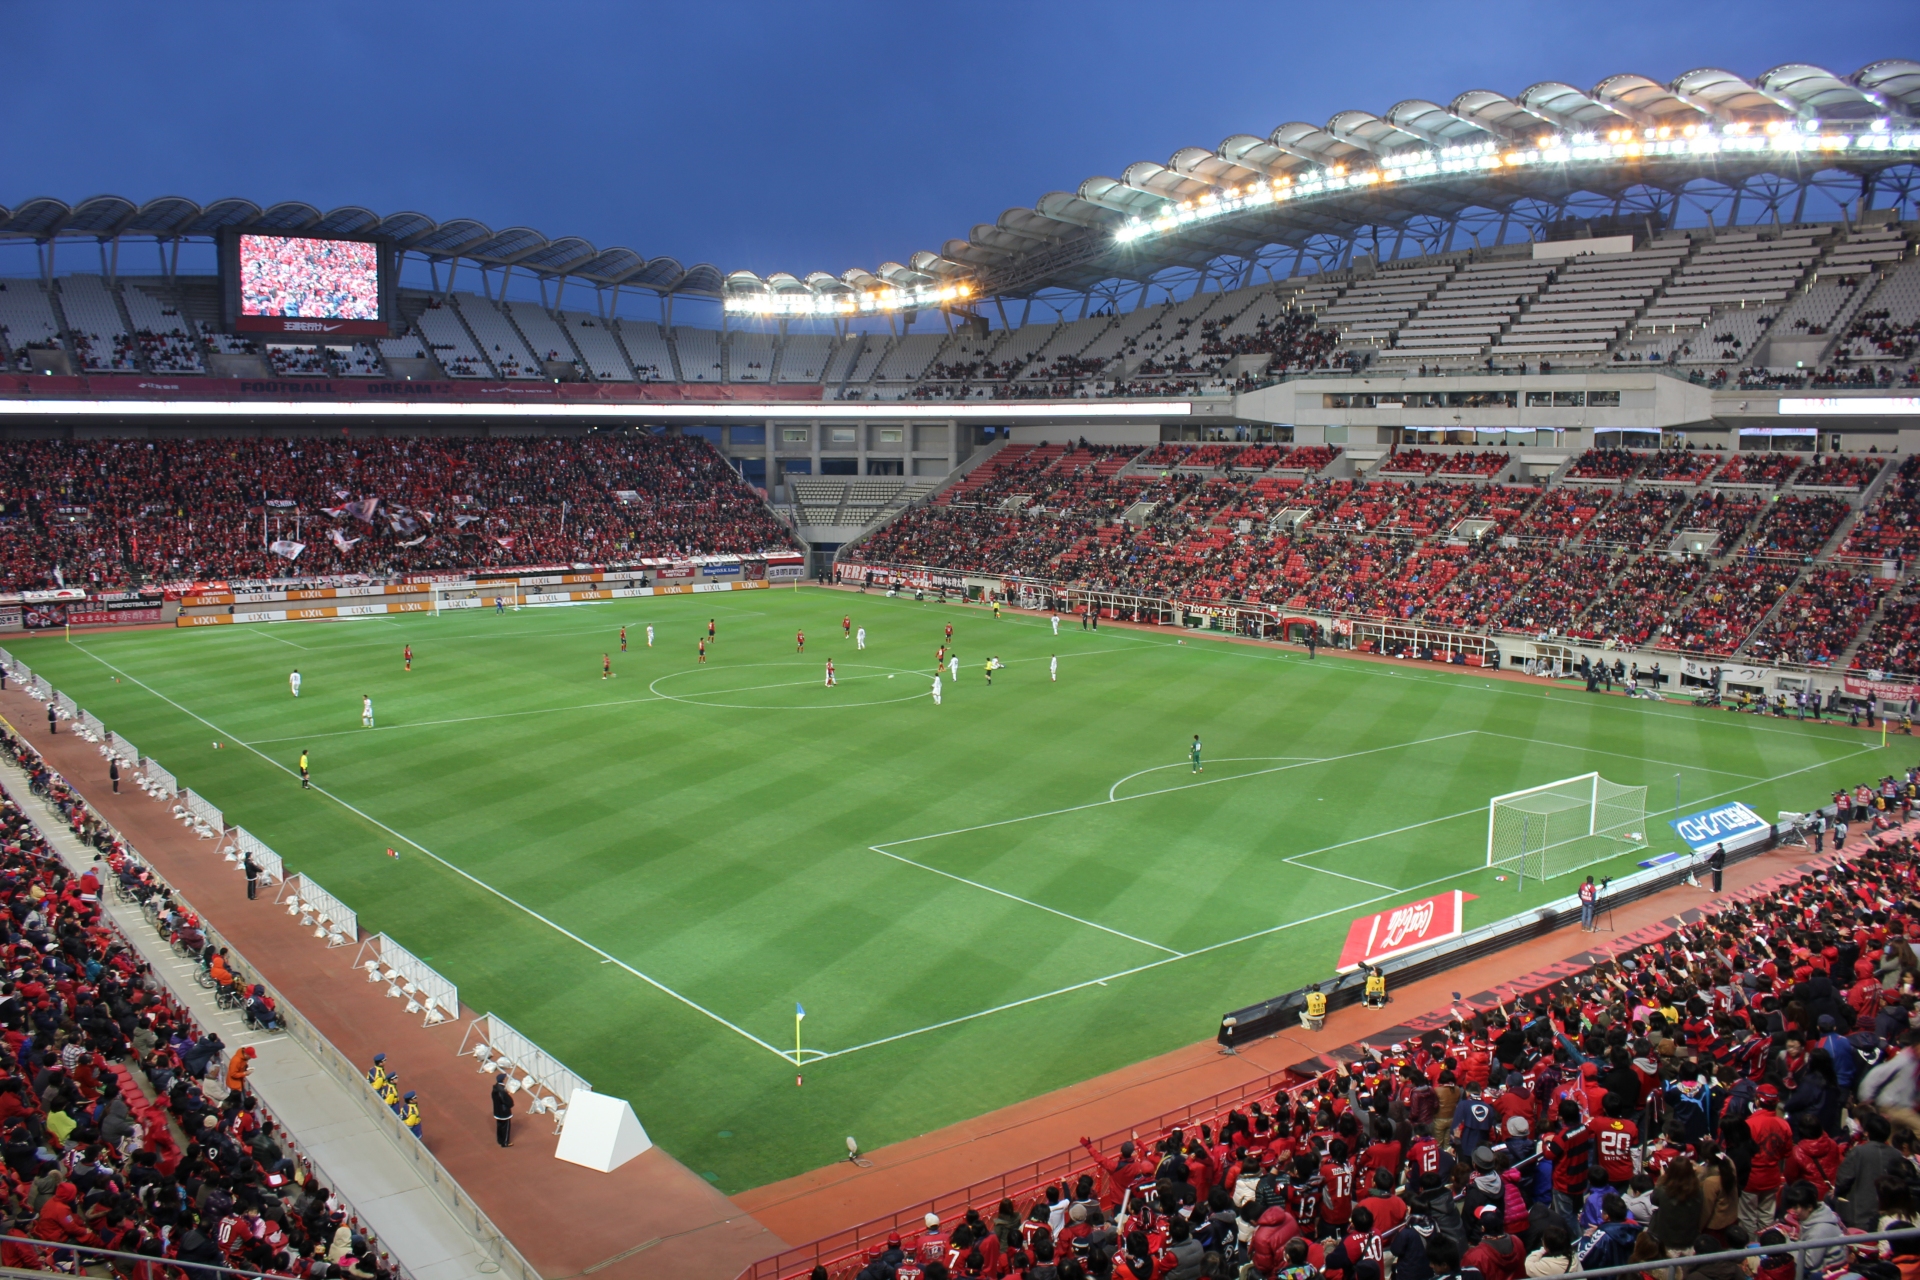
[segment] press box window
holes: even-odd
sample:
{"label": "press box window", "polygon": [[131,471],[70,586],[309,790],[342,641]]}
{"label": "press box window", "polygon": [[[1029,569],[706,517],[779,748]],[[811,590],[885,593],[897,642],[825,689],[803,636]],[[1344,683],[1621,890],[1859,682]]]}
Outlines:
{"label": "press box window", "polygon": [[904,440],[904,428],[890,427],[877,428],[877,442],[881,444],[901,444]]}
{"label": "press box window", "polygon": [[837,427],[829,429],[829,439],[831,444],[836,445],[853,446],[856,442],[856,429],[849,427]]}
{"label": "press box window", "polygon": [[782,443],[803,445],[809,443],[809,429],[805,427],[783,427],[781,435]]}

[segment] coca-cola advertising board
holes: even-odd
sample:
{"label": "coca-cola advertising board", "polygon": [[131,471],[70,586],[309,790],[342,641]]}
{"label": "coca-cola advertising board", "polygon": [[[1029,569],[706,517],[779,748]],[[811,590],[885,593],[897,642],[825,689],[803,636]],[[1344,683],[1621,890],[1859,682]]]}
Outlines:
{"label": "coca-cola advertising board", "polygon": [[1459,935],[1463,930],[1464,902],[1477,896],[1458,889],[1388,909],[1353,921],[1338,963],[1338,971],[1343,973],[1390,959]]}

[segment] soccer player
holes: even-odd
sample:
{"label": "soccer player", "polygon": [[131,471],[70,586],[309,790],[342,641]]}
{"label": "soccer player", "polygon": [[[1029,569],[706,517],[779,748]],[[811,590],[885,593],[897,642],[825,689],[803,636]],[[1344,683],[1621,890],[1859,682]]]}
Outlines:
{"label": "soccer player", "polygon": [[698,659],[700,664],[704,664],[707,659],[706,657],[707,643],[705,639],[701,638],[698,643]]}
{"label": "soccer player", "polygon": [[302,682],[302,678],[298,669],[293,669],[290,675],[289,680],[292,696],[296,698],[300,697],[300,691]]}
{"label": "soccer player", "polygon": [[850,615],[843,615],[843,638],[851,638],[852,630]]}
{"label": "soccer player", "polygon": [[991,687],[993,674],[995,667],[994,661],[991,657],[984,665],[984,669],[986,684]]}
{"label": "soccer player", "polygon": [[620,629],[619,638],[619,643],[620,651],[624,653],[628,651],[628,641],[627,628],[624,624]]}
{"label": "soccer player", "polygon": [[866,630],[863,626],[858,629],[856,637],[856,648],[860,651],[864,651],[866,644]]}
{"label": "soccer player", "polygon": [[949,655],[948,664],[951,677],[957,684],[958,677],[959,661],[956,653]]}
{"label": "soccer player", "polygon": [[826,660],[825,669],[825,687],[832,687],[836,685],[835,671],[832,659],[830,658]]}
{"label": "soccer player", "polygon": [[611,674],[610,654],[603,652],[603,680],[610,678]]}
{"label": "soccer player", "polygon": [[715,619],[710,617],[707,629],[707,635],[710,642],[716,637]]}
{"label": "soccer player", "polygon": [[797,653],[804,653],[805,638],[804,629],[799,629],[796,634]]}
{"label": "soccer player", "polygon": [[944,634],[944,639],[950,644],[953,632],[953,626],[951,622],[945,623]]}
{"label": "soccer player", "polygon": [[1191,772],[1196,774],[1203,771],[1202,760],[1202,745],[1200,736],[1195,734],[1190,748]]}
{"label": "soccer player", "polygon": [[413,656],[410,643],[407,643],[404,648],[403,661],[404,659],[404,670],[410,673]]}
{"label": "soccer player", "polygon": [[992,615],[997,621],[1001,615],[1001,607],[1000,603],[997,599],[992,602]]}
{"label": "soccer player", "polygon": [[496,595],[495,599],[496,615],[500,615],[504,614],[504,596]]}
{"label": "soccer player", "polygon": [[1060,618],[1057,610],[1052,613],[1051,618],[1052,634],[1057,637],[1059,633]]}
{"label": "soccer player", "polygon": [[309,765],[309,757],[307,749],[303,749],[298,759],[298,769],[301,779],[302,789],[311,789]]}
{"label": "soccer player", "polygon": [[1057,682],[1057,670],[1058,668],[1057,655],[1050,655],[1050,681]]}
{"label": "soccer player", "polygon": [[941,705],[943,691],[942,678],[937,674],[933,679],[931,690],[932,699],[936,706]]}
{"label": "soccer player", "polygon": [[649,648],[653,647],[654,643],[654,629],[653,625],[649,624],[646,629],[646,641]]}
{"label": "soccer player", "polygon": [[374,713],[370,695],[363,695],[363,702],[362,715],[363,727],[374,728]]}
{"label": "soccer player", "polygon": [[946,665],[947,649],[944,643],[938,650],[936,656],[936,674]]}

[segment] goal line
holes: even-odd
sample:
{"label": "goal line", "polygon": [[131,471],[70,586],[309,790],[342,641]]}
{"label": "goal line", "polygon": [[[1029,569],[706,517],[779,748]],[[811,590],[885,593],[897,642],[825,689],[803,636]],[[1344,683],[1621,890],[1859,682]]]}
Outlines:
{"label": "goal line", "polygon": [[1521,879],[1547,880],[1644,846],[1646,787],[1614,783],[1593,772],[1497,796],[1489,802],[1486,866],[1511,870]]}

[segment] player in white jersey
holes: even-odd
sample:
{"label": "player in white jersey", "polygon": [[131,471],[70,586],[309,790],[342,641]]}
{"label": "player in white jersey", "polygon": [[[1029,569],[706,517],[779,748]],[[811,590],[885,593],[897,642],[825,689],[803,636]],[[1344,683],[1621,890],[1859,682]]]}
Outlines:
{"label": "player in white jersey", "polygon": [[941,705],[943,690],[942,678],[937,675],[933,679],[931,690],[932,699],[936,706]]}
{"label": "player in white jersey", "polygon": [[1058,664],[1057,655],[1050,656],[1050,681],[1057,681],[1057,676]]}
{"label": "player in white jersey", "polygon": [[646,635],[647,645],[650,649],[654,644],[654,628],[650,623],[646,629]]}
{"label": "player in white jersey", "polygon": [[866,646],[866,637],[867,635],[865,627],[859,627],[856,633],[856,644],[857,650],[864,650]]}
{"label": "player in white jersey", "polygon": [[949,670],[952,679],[957,682],[959,665],[957,654],[951,654],[949,657]]}
{"label": "player in white jersey", "polygon": [[302,679],[301,675],[298,669],[293,669],[290,674],[289,680],[291,692],[293,697],[298,698],[300,694]]}
{"label": "player in white jersey", "polygon": [[825,686],[830,687],[835,686],[837,682],[833,663],[831,659],[827,659],[825,666]]}
{"label": "player in white jersey", "polygon": [[370,695],[363,695],[362,721],[363,727],[374,728],[374,711]]}
{"label": "player in white jersey", "polygon": [[1060,619],[1057,611],[1052,614],[1051,619],[1052,631],[1055,636],[1059,635]]}

